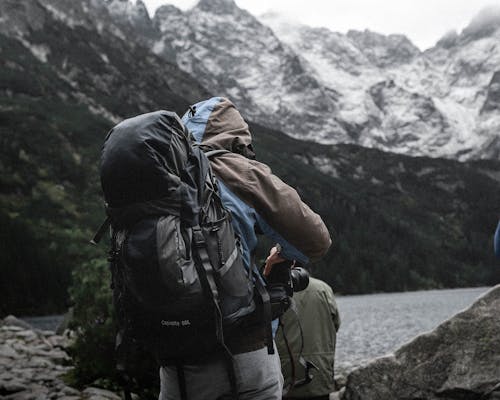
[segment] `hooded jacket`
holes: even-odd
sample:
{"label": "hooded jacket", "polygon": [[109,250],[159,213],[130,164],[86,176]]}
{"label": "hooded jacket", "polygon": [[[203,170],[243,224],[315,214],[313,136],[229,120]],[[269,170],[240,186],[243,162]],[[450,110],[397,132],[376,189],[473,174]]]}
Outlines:
{"label": "hooded jacket", "polygon": [[253,159],[254,155],[251,144],[252,140],[248,125],[235,107],[227,98],[215,97],[208,100],[197,103],[182,118],[183,122],[197,142],[209,150],[225,150],[229,151],[211,158],[211,165],[215,174],[219,179],[222,202],[231,212],[235,230],[242,240],[244,262],[248,269],[251,264],[251,259],[257,245],[256,231],[263,233],[282,247],[281,256],[305,264],[310,260],[317,260],[326,253],[331,244],[330,235],[320,216],[315,213],[302,201],[297,192],[272,173],[269,167]]}

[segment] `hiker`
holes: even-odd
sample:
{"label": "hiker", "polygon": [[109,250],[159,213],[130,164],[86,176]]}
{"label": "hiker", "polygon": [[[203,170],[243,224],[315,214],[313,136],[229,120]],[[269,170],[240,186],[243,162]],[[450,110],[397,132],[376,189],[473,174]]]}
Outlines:
{"label": "hiker", "polygon": [[280,326],[276,338],[276,342],[281,361],[282,369],[285,381],[284,388],[284,399],[306,399],[327,400],[331,392],[335,391],[334,374],[334,359],[336,343],[336,334],[340,325],[340,319],[332,288],[326,282],[310,277],[309,284],[305,290],[295,293],[293,297],[294,305],[281,317]]}
{"label": "hiker", "polygon": [[[325,254],[332,242],[322,219],[302,202],[297,192],[273,175],[268,167],[254,160],[248,126],[232,103],[218,97],[193,105],[182,120],[173,112],[162,110],[136,116],[122,121],[110,130],[103,145],[99,170],[106,208],[107,218],[91,241],[96,244],[110,226],[109,261],[117,329],[115,355],[125,397],[129,399],[139,354],[149,354],[160,365],[161,399],[281,399],[282,383],[279,358],[275,351],[272,328],[277,329],[277,319],[287,309],[289,283],[286,272],[301,277],[300,269],[291,267],[295,261],[304,264]],[[253,262],[258,232],[266,235],[279,246],[280,268],[273,265],[268,283]],[[285,271],[282,280],[276,270]]]}
{"label": "hiker", "polygon": [[[323,257],[331,243],[330,235],[321,218],[302,202],[296,191],[276,177],[266,165],[256,161],[251,142],[251,136],[248,126],[234,105],[227,98],[215,97],[196,104],[181,118],[186,127],[205,151],[222,150],[210,158],[211,166],[218,180],[222,202],[231,213],[233,227],[240,239],[244,265],[250,271],[253,267],[253,258],[257,243],[257,232],[262,233],[281,246],[280,257],[289,260],[296,260],[302,264],[307,264],[309,260]],[[278,353],[270,354],[265,345],[265,333],[260,324],[248,327],[234,338],[228,338],[228,345],[233,355],[238,395],[241,400],[281,399],[283,381]],[[181,371],[189,399],[196,400],[231,398],[231,387],[224,361],[220,354],[195,364],[184,364]],[[161,387],[160,400],[180,399],[179,370],[174,366],[165,366],[160,369]]]}
{"label": "hiker", "polygon": [[494,237],[494,248],[495,254],[497,258],[500,258],[500,221],[499,221]]}

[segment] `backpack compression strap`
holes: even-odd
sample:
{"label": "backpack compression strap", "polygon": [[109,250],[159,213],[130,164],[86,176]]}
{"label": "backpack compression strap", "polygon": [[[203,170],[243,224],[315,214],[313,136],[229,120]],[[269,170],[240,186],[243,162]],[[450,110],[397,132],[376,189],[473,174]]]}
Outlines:
{"label": "backpack compression strap", "polygon": [[216,333],[219,343],[223,346],[232,393],[232,399],[237,400],[239,399],[238,391],[236,381],[236,374],[232,354],[226,345],[224,340],[223,323],[222,312],[220,308],[219,294],[216,283],[215,284],[214,271],[206,247],[206,242],[201,229],[198,225],[193,228],[193,237],[197,255],[201,264],[203,267],[208,285],[210,289],[216,312]]}
{"label": "backpack compression strap", "polygon": [[206,242],[200,227],[198,226],[193,228],[193,237],[196,250],[200,263],[203,267],[208,285],[211,293],[217,316],[217,338],[219,342],[224,343],[224,339],[222,321],[222,313],[220,307],[219,293],[215,282],[214,271],[210,261],[206,247]]}

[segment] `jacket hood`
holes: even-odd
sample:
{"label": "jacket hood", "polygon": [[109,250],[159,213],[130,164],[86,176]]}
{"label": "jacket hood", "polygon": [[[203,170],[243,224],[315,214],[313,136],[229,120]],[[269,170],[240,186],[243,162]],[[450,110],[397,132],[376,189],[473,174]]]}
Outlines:
{"label": "jacket hood", "polygon": [[210,149],[222,149],[241,154],[248,158],[255,158],[252,146],[252,139],[248,125],[232,102],[226,98],[220,97],[214,97],[207,100],[194,104],[185,114],[182,119],[184,124],[197,142]]}

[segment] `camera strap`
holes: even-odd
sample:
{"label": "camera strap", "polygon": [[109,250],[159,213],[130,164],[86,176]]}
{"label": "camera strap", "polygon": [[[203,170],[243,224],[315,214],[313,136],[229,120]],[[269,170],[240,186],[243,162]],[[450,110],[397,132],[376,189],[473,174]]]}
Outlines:
{"label": "camera strap", "polygon": [[294,299],[292,297],[290,309],[294,315],[299,328],[301,343],[298,360],[300,365],[304,368],[304,378],[297,380],[296,361],[289,343],[281,317],[279,323],[290,360],[291,368],[291,381],[287,386],[283,388],[283,397],[285,397],[289,391],[295,388],[304,386],[308,384],[312,381],[314,376],[311,372],[313,369],[320,370],[313,362],[307,360],[303,357],[304,343],[304,334]]}

